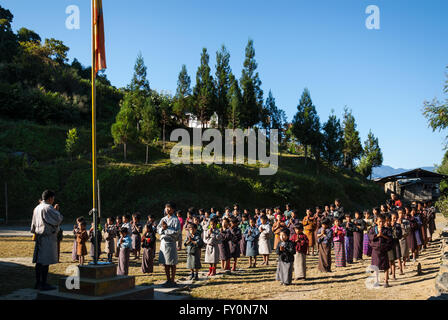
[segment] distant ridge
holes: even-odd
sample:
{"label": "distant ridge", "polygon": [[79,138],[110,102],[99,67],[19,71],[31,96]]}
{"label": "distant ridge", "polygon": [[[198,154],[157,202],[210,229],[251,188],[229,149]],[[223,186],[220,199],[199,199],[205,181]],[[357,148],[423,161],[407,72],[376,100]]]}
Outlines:
{"label": "distant ridge", "polygon": [[[382,166],[373,169],[372,178],[373,179],[380,178],[388,176],[393,175],[412,170],[417,168],[410,169],[406,169],[400,168],[397,169],[389,166]],[[435,171],[435,167],[431,166],[433,167],[422,167],[420,168],[426,170],[431,171]]]}

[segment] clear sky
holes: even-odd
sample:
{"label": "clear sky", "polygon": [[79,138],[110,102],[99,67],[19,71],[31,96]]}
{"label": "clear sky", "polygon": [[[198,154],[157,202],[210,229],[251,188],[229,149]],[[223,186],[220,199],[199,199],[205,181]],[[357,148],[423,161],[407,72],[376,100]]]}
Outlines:
{"label": "clear sky", "polygon": [[[136,56],[141,50],[148,68],[148,78],[153,89],[175,92],[178,74],[185,63],[194,85],[202,47],[207,47],[211,57],[211,67],[215,67],[215,53],[224,43],[230,52],[233,72],[240,78],[245,46],[249,38],[254,40],[259,71],[265,96],[272,90],[278,106],[286,111],[289,121],[293,117],[303,89],[308,87],[322,122],[326,121],[332,109],[341,118],[344,106],[352,108],[363,142],[370,128],[377,137],[384,154],[384,164],[395,167],[412,168],[440,163],[443,156],[444,133],[433,133],[421,113],[424,99],[443,98],[443,88],[448,62],[448,1],[444,0],[279,0],[275,1],[253,0],[165,0],[161,1],[145,0],[120,1],[103,0],[105,20],[108,69],[106,73],[113,84],[118,87],[125,86],[130,81]],[[42,38],[55,37],[70,47],[70,59],[75,57],[85,65],[90,65],[90,0],[0,0],[1,5],[11,10],[15,17],[13,28],[25,27],[38,32]],[[78,5],[81,13],[80,30],[69,30],[65,27],[66,9],[70,5]],[[380,30],[368,30],[365,25],[367,5],[378,5],[380,12]]]}

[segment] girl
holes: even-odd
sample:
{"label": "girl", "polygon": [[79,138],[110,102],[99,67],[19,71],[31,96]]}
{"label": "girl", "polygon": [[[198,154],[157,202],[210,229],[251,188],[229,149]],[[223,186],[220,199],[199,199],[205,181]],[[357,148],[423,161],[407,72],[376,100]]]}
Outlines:
{"label": "girl", "polygon": [[260,217],[260,221],[261,225],[259,227],[260,236],[259,237],[259,254],[263,255],[263,261],[262,265],[264,265],[268,266],[269,264],[269,256],[272,250],[270,238],[271,240],[271,235],[272,233],[270,224],[269,224],[267,216],[263,215]]}
{"label": "girl", "polygon": [[408,214],[407,218],[410,224],[410,232],[406,239],[407,239],[408,248],[412,254],[413,262],[416,262],[416,260],[418,256],[418,247],[417,236],[419,231],[417,230],[419,229],[418,222],[414,215],[415,215],[415,211],[411,211],[409,208],[405,208],[409,215]]}
{"label": "girl", "polygon": [[322,221],[322,226],[318,232],[317,239],[318,244],[319,260],[318,267],[319,271],[324,272],[331,272],[331,247],[333,235],[332,229],[330,227],[330,220],[327,218]]}
{"label": "girl", "polygon": [[239,227],[241,231],[241,235],[242,235],[240,243],[240,249],[241,255],[245,256],[246,254],[246,241],[244,236],[245,232],[249,227],[249,223],[248,218],[249,220],[249,215],[243,215],[242,217],[242,221]]}
{"label": "girl", "polygon": [[311,209],[307,209],[306,211],[306,215],[303,219],[302,223],[304,227],[304,232],[307,236],[309,240],[308,255],[310,252],[310,248],[312,248],[312,254],[314,257],[315,253],[315,240],[314,236],[315,222],[314,216],[312,214]]}
{"label": "girl", "polygon": [[400,240],[402,237],[402,233],[401,224],[397,223],[398,217],[397,212],[392,212],[390,218],[390,226],[392,233],[392,248],[388,254],[391,267],[391,274],[396,281],[396,270],[395,261],[398,260],[400,272],[400,275],[404,275],[403,271],[403,267],[401,259],[402,255],[401,256]]}
{"label": "girl", "polygon": [[201,267],[201,249],[203,245],[202,235],[198,232],[196,224],[190,223],[188,226],[188,232],[186,240],[184,244],[187,249],[187,269],[190,269],[191,273],[190,280],[199,280],[198,272]]}
{"label": "girl", "polygon": [[86,222],[82,219],[78,224],[76,235],[77,249],[77,255],[79,263],[79,265],[83,265],[84,263],[84,256],[87,255],[86,241],[88,240],[88,235],[86,229]]}
{"label": "girl", "polygon": [[371,264],[378,267],[379,271],[384,271],[385,281],[384,288],[390,287],[388,282],[389,278],[388,274],[389,264],[388,254],[387,253],[391,246],[391,238],[388,230],[385,226],[385,217],[382,215],[378,215],[376,221],[376,225],[371,228],[369,232],[369,238],[370,244],[372,248],[372,260]]}
{"label": "girl", "polygon": [[135,260],[139,259],[140,255],[141,247],[141,240],[142,226],[140,223],[140,214],[135,212],[132,216],[131,230],[132,234],[131,236],[132,242],[132,250],[134,254],[134,260]]}
{"label": "girl", "polygon": [[275,216],[275,221],[272,227],[272,231],[274,234],[274,245],[273,249],[276,250],[277,246],[280,241],[280,233],[285,227],[286,229],[286,223],[285,225],[283,214],[278,210],[277,214]]}
{"label": "girl", "polygon": [[244,237],[246,241],[246,256],[249,257],[249,268],[256,268],[257,257],[258,253],[258,240],[260,233],[260,232],[256,225],[256,221],[254,217],[249,220],[249,227],[246,229],[244,233]]}
{"label": "girl", "polygon": [[355,230],[355,226],[351,220],[351,216],[350,213],[346,213],[345,216],[346,220],[344,224],[345,234],[345,249],[346,261],[348,264],[352,264],[353,262],[354,239],[353,235]]}
{"label": "girl", "polygon": [[242,239],[242,235],[241,230],[238,225],[239,223],[237,218],[233,217],[231,220],[230,230],[231,236],[229,240],[229,245],[230,257],[234,260],[233,264],[232,271],[236,271],[237,261],[241,254],[240,245],[240,243]]}
{"label": "girl", "polygon": [[346,267],[345,246],[345,229],[341,227],[342,222],[339,218],[334,221],[334,225],[332,228],[335,257],[335,263],[336,267]]}
{"label": "girl", "polygon": [[[95,238],[94,235],[94,222],[92,222],[91,227],[89,231],[89,239],[91,244],[90,251],[90,255],[93,259],[94,257]],[[99,218],[98,219],[98,242],[97,244],[98,260],[102,252],[101,251],[102,233],[102,229]]]}
{"label": "girl", "polygon": [[[116,219],[116,225],[115,223],[117,237],[118,239],[121,233],[121,228],[123,223],[122,222],[122,218],[121,216],[117,216]],[[115,252],[115,257],[119,257],[119,250],[117,249]],[[118,243],[117,246],[118,247]]]}
{"label": "girl", "polygon": [[110,264],[112,262],[112,258],[114,253],[115,253],[115,237],[117,236],[115,223],[114,222],[114,218],[112,217],[108,217],[106,223],[104,227],[105,251],[107,254],[107,260]]}
{"label": "girl", "polygon": [[306,278],[306,255],[308,247],[308,238],[303,232],[303,224],[299,224],[294,227],[295,233],[291,237],[291,241],[294,243],[296,252],[294,259],[294,275],[296,280],[302,279],[305,280]]}
{"label": "girl", "polygon": [[290,210],[290,218],[287,224],[287,226],[290,231],[291,236],[293,236],[295,233],[295,227],[300,224],[300,220],[297,216],[297,214],[296,210],[292,210],[291,212]]}
{"label": "girl", "polygon": [[219,244],[219,250],[221,263],[221,267],[223,271],[229,271],[230,269],[230,258],[231,260],[229,242],[232,236],[229,227],[229,219],[225,218],[222,220],[221,235],[221,241]]}
{"label": "girl", "polygon": [[126,229],[125,227],[121,229],[121,236],[118,242],[119,254],[119,258],[117,271],[117,275],[128,275],[129,267],[129,263],[130,253],[132,246],[132,240],[128,233],[127,227]]}
{"label": "girl", "polygon": [[185,222],[185,221],[182,216],[182,211],[180,210],[179,209],[176,213],[178,219],[180,223],[180,231],[177,243],[177,249],[178,251],[182,249],[182,234]]}
{"label": "girl", "polygon": [[398,217],[397,222],[400,226],[402,231],[402,236],[400,240],[399,241],[401,253],[401,255],[403,259],[402,264],[403,262],[403,267],[406,267],[406,263],[409,259],[409,250],[408,241],[407,239],[410,233],[411,229],[409,221],[407,220],[405,216],[403,208],[399,208],[398,211]]}
{"label": "girl", "polygon": [[279,256],[276,274],[276,280],[281,282],[282,285],[290,285],[292,281],[293,265],[294,261],[295,247],[294,243],[289,240],[290,235],[288,229],[284,228],[280,233],[280,241],[277,247],[276,251]]}
{"label": "girl", "polygon": [[210,228],[206,231],[205,242],[206,246],[205,255],[205,263],[210,264],[209,272],[206,276],[212,276],[216,275],[216,268],[220,258],[219,245],[222,240],[222,237],[220,231],[217,227],[218,222],[217,219],[212,219],[210,222]]}
{"label": "girl", "polygon": [[151,214],[148,218],[148,221],[144,228],[142,237],[141,241],[141,245],[143,249],[142,258],[142,263],[141,265],[142,273],[146,274],[147,273],[153,273],[153,263],[155,255],[156,247],[156,227],[154,224],[154,218]]}
{"label": "girl", "polygon": [[368,235],[370,230],[374,224],[374,221],[371,216],[369,211],[367,210],[365,211],[364,212],[364,217],[365,227],[364,231],[363,248],[363,254],[369,257],[371,257],[372,249],[370,246],[369,237]]}
{"label": "girl", "polygon": [[366,227],[366,223],[365,222],[361,217],[361,213],[357,210],[355,213],[355,218],[353,222],[354,226],[353,239],[353,243],[354,251],[353,253],[354,261],[357,261],[362,260],[363,256],[363,239],[364,231]]}
{"label": "girl", "polygon": [[77,242],[78,244],[76,237],[77,233],[79,230],[79,225],[83,220],[84,222],[84,217],[78,217],[76,220],[76,224],[75,224],[73,229],[73,233],[75,237],[73,244],[72,251],[72,261],[74,262],[79,261],[79,259],[77,253]]}

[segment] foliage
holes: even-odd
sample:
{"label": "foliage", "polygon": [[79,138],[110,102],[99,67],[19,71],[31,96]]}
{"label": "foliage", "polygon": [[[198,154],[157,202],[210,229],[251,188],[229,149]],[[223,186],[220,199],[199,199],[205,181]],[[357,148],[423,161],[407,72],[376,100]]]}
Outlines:
{"label": "foliage", "polygon": [[363,150],[360,139],[359,133],[356,129],[357,126],[352,111],[345,107],[344,112],[343,126],[344,138],[344,147],[343,151],[344,155],[344,167],[351,169],[355,168],[354,167],[354,162],[362,156]]}
{"label": "foliage", "polygon": [[343,133],[340,121],[336,116],[333,110],[329,117],[326,123],[325,122],[322,128],[323,130],[322,151],[323,159],[332,165],[339,165],[342,159],[342,152],[344,144],[343,137]]}
{"label": "foliage", "polygon": [[73,128],[68,131],[67,136],[65,147],[66,153],[70,156],[71,160],[73,156],[79,147],[79,138],[78,133],[76,128]]}

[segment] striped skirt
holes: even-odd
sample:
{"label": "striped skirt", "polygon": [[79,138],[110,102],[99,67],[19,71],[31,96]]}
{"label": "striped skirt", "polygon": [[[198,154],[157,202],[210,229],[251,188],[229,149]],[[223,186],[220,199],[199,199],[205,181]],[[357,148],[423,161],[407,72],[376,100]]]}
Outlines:
{"label": "striped skirt", "polygon": [[354,241],[353,237],[347,237],[346,235],[345,240],[345,247],[346,261],[349,263],[353,263],[353,256],[354,250],[353,252],[354,246]]}
{"label": "striped skirt", "polygon": [[363,254],[369,257],[371,257],[372,253],[372,249],[369,243],[369,240],[367,232],[365,235],[364,233],[363,246]]}
{"label": "striped skirt", "polygon": [[335,259],[335,263],[336,267],[346,267],[345,248],[345,243],[343,242],[334,242]]}

